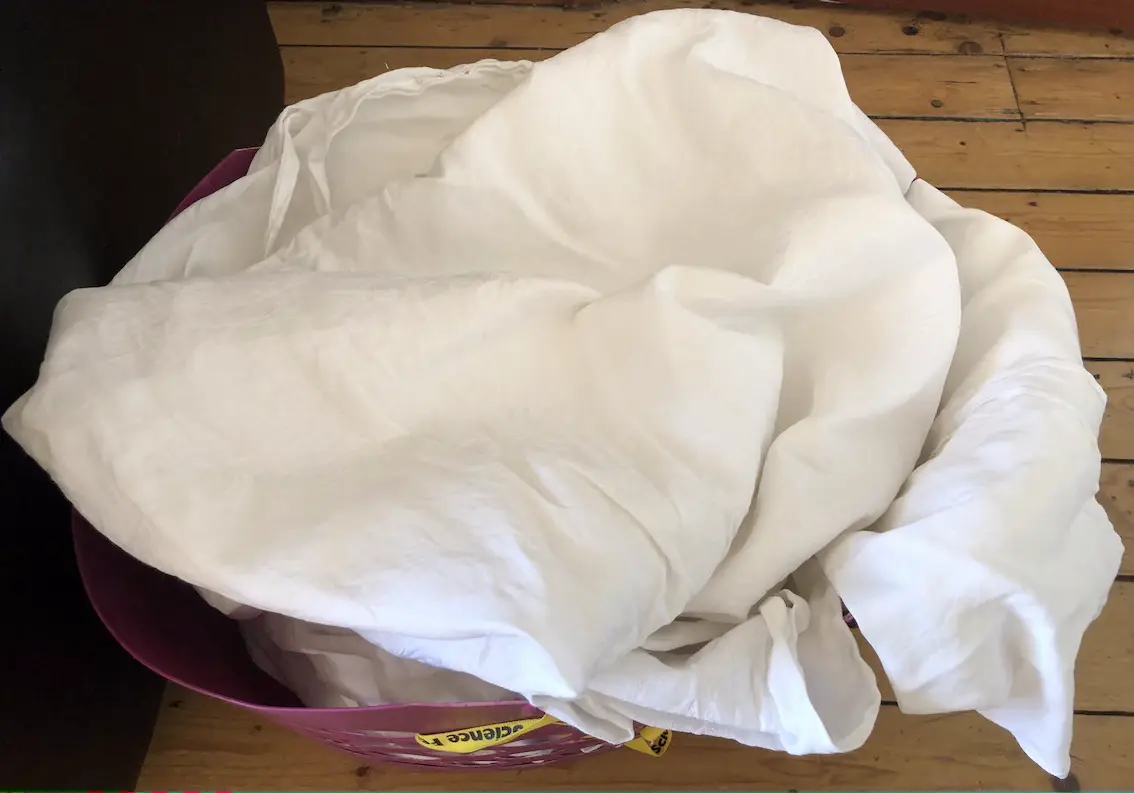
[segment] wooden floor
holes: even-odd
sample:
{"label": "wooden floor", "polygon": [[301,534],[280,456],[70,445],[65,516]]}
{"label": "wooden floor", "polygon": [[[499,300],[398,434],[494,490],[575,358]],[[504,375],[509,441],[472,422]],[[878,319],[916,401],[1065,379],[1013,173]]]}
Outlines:
{"label": "wooden floor", "polygon": [[[963,202],[1002,216],[1029,230],[1064,274],[1076,307],[1086,363],[1111,397],[1100,443],[1105,462],[1099,497],[1127,542],[1134,538],[1134,40],[1108,34],[1067,33],[934,18],[844,11],[833,6],[806,8],[713,0],[706,5],[767,14],[822,29],[840,54],[852,94],[904,151],[922,175]],[[564,767],[517,774],[443,774],[367,768],[358,761],[264,723],[228,706],[174,688],[168,692],[138,789],[280,790],[575,789],[1050,790],[1050,780],[1024,757],[1004,731],[971,714],[939,717],[906,716],[885,704],[870,742],[855,754],[799,759],[713,740],[680,735],[662,760],[622,750]],[[286,69],[288,98],[293,101],[344,86],[386,70],[411,65],[446,67],[485,58],[544,59],[629,16],[658,8],[702,4],[635,0],[583,10],[564,10],[537,3],[526,5],[276,3],[271,9]],[[1106,610],[1086,636],[1077,671],[1074,768],[1083,789],[1134,790],[1134,553],[1128,552]]]}

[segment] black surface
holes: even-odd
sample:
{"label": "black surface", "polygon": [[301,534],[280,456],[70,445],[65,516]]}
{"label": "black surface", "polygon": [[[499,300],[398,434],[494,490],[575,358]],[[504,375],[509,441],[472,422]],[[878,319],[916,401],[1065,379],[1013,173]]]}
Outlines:
{"label": "black surface", "polygon": [[[179,200],[212,165],[233,148],[258,144],[283,104],[282,70],[263,0],[77,0],[73,2],[41,1],[0,6],[0,410],[34,382],[56,301],[70,289],[105,283],[162,224]],[[0,434],[0,753],[0,789],[132,789],[149,740],[162,683],[127,657],[107,634],[88,607],[74,566],[67,506],[51,484],[7,436]]]}

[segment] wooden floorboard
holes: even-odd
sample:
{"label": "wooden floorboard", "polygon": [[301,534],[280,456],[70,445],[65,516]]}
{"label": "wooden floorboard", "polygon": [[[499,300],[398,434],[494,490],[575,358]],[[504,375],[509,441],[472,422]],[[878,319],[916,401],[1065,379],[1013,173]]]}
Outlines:
{"label": "wooden floorboard", "polygon": [[[744,747],[724,740],[679,735],[667,755],[659,759],[624,750],[584,759],[570,765],[517,772],[446,773],[366,766],[356,759],[292,734],[227,705],[173,687],[167,701],[180,703],[178,708],[166,708],[155,733],[148,761],[138,783],[138,790],[399,790],[408,791],[451,790],[637,790],[1051,790],[1048,778],[1024,757],[1004,731],[975,715],[911,716],[885,706],[865,747],[848,755],[796,757]],[[1128,718],[1076,716],[1074,751],[1083,790],[1125,790],[1134,778],[1134,763]]]}
{"label": "wooden floorboard", "polygon": [[[1087,366],[1107,392],[1108,402],[1103,429],[1100,438],[1100,451],[1105,458],[1134,460],[1134,361],[1088,361]],[[1133,620],[1131,633],[1134,634]]]}
{"label": "wooden floorboard", "polygon": [[1072,119],[1098,121],[1134,121],[1134,62],[1115,60],[1082,60],[1039,58],[1010,58],[1009,62],[1013,82],[1019,96],[1020,108],[1026,119]]}
{"label": "wooden floorboard", "polygon": [[[1098,499],[1105,509],[1125,545],[1126,550],[1119,574],[1134,577],[1134,463],[1103,463]],[[1127,634],[1134,632],[1126,627]]]}
{"label": "wooden floorboard", "polygon": [[951,196],[961,204],[985,210],[1018,225],[1032,236],[1055,266],[1064,269],[1094,269],[1124,271],[1134,270],[1134,195],[1104,195],[1019,192],[988,192],[959,190],[951,192]]}
{"label": "wooden floorboard", "polygon": [[[840,57],[846,81],[852,97],[863,111],[873,116],[996,119],[1019,119],[1012,82],[1005,59],[1001,56],[950,56],[863,54],[845,54]],[[900,81],[891,79],[896,69],[908,77]]]}
{"label": "wooden floorboard", "polygon": [[1085,356],[1103,358],[1134,358],[1134,277],[1125,273],[1092,273],[1070,272],[1064,274],[1075,308],[1079,325],[1081,346]]}
{"label": "wooden floorboard", "polygon": [[1134,39],[1127,30],[1121,33],[1105,32],[1088,32],[1052,29],[1040,27],[1003,26],[1000,33],[1005,52],[1012,55],[1041,56],[1057,58],[1134,58]]}
{"label": "wooden floorboard", "polygon": [[[567,10],[543,6],[481,5],[477,6],[416,4],[280,3],[271,5],[273,22],[280,45],[383,46],[565,48],[576,44],[622,20],[651,10],[706,6],[702,1],[629,0],[592,9]],[[745,3],[738,0],[719,0],[713,7],[768,15],[797,24],[815,27],[825,34],[839,53],[999,53],[1004,50],[999,31],[994,25],[923,19],[914,24],[906,18],[829,6],[798,8],[782,3]]]}
{"label": "wooden floorboard", "polygon": [[880,120],[879,125],[903,151],[922,177],[942,188],[1084,191],[1134,191],[1134,133],[1128,125],[1049,122],[1016,123],[891,120]]}
{"label": "wooden floorboard", "polygon": [[[1079,0],[996,0],[995,4],[984,0],[933,0],[933,11],[1031,23],[1043,23],[1069,27],[1094,29],[1121,28],[1134,28],[1134,10],[1126,0],[1094,0],[1086,4]],[[924,0],[856,0],[856,5],[874,9],[897,12],[918,13],[925,9]]]}
{"label": "wooden floorboard", "polygon": [[[1134,123],[1134,39],[1107,33],[1082,33],[903,14],[856,12],[830,4],[807,8],[722,0],[714,6],[764,14],[819,28],[840,54],[852,96],[890,134],[925,178],[949,190],[959,202],[1003,216],[1031,233],[1063,275],[1076,310],[1083,352],[1109,399],[1099,445],[1105,461],[1097,497],[1130,547],[1134,541]],[[886,705],[866,748],[844,756],[795,758],[683,734],[661,761],[621,750],[564,767],[495,774],[447,774],[374,768],[207,698],[171,686],[139,786],[144,789],[422,790],[618,789],[1013,790],[1051,789],[1049,779],[1022,755],[1005,732],[974,715],[907,716]],[[305,98],[402,66],[450,67],[484,58],[543,59],[639,12],[700,3],[636,0],[564,11],[557,0],[483,5],[288,2],[269,4],[286,69],[289,99]],[[1074,767],[1083,789],[1132,789],[1134,771],[1134,552],[1127,552],[1107,606],[1084,638],[1076,669]],[[893,696],[873,659],[886,698]]]}
{"label": "wooden floorboard", "polygon": [[[564,10],[560,3],[487,4],[423,7],[422,2],[401,5],[304,2],[270,3],[279,44],[362,46],[569,47],[623,19],[653,10],[706,6],[698,0],[629,0],[618,3]],[[1134,58],[1134,39],[1128,35],[1057,30],[929,18],[907,14],[896,15],[848,9],[831,4],[798,9],[784,3],[746,3],[739,0],[720,0],[713,7],[761,14],[820,29],[839,52],[967,54],[1005,54],[1067,58]]]}

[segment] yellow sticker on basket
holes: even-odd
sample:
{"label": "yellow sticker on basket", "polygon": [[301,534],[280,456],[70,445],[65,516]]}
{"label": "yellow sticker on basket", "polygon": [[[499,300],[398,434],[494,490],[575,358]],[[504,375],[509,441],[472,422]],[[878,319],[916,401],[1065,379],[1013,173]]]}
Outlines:
{"label": "yellow sticker on basket", "polygon": [[[418,744],[424,747],[445,753],[470,754],[480,750],[506,744],[545,726],[561,722],[556,718],[546,714],[539,718],[511,721],[435,734],[417,734],[415,738]],[[672,734],[670,730],[644,726],[635,738],[622,745],[626,748],[654,757],[661,757],[667,751],[672,740]]]}
{"label": "yellow sticker on basket", "polygon": [[418,744],[436,751],[461,754],[470,754],[479,750],[497,746],[513,741],[537,729],[558,722],[553,716],[545,715],[543,717],[505,722],[447,732],[430,734],[419,734],[415,736]]}
{"label": "yellow sticker on basket", "polygon": [[672,740],[671,730],[652,727],[643,727],[635,738],[623,745],[627,748],[654,757],[661,757],[667,751]]}

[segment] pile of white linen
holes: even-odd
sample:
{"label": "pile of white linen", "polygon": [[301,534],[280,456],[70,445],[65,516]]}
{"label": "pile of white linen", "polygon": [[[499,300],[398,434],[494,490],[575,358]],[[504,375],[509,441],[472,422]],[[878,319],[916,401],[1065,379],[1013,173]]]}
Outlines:
{"label": "pile of white linen", "polygon": [[844,599],[880,657],[904,710],[921,713],[976,709],[1011,731],[1031,758],[1056,775],[1068,771],[1074,658],[1083,631],[1102,608],[1122,547],[1093,497],[1100,469],[1096,437],[1105,397],[1080,362],[1074,317],[1063,282],[1023,232],[981,212],[963,209],[920,180],[893,145],[850,101],[836,57],[818,31],[724,10],[677,10],[638,17],[540,64],[487,61],[453,70],[403,69],[286,109],[270,132],[248,176],[177,217],[106,288],[75,291],[61,302],[38,384],[5,414],[5,425],[94,525],[137,558],[241,605],[359,633],[386,653],[475,676],[608,741],[630,739],[633,720],[797,753],[850,751],[866,740],[880,704],[877,686],[839,612]]}

